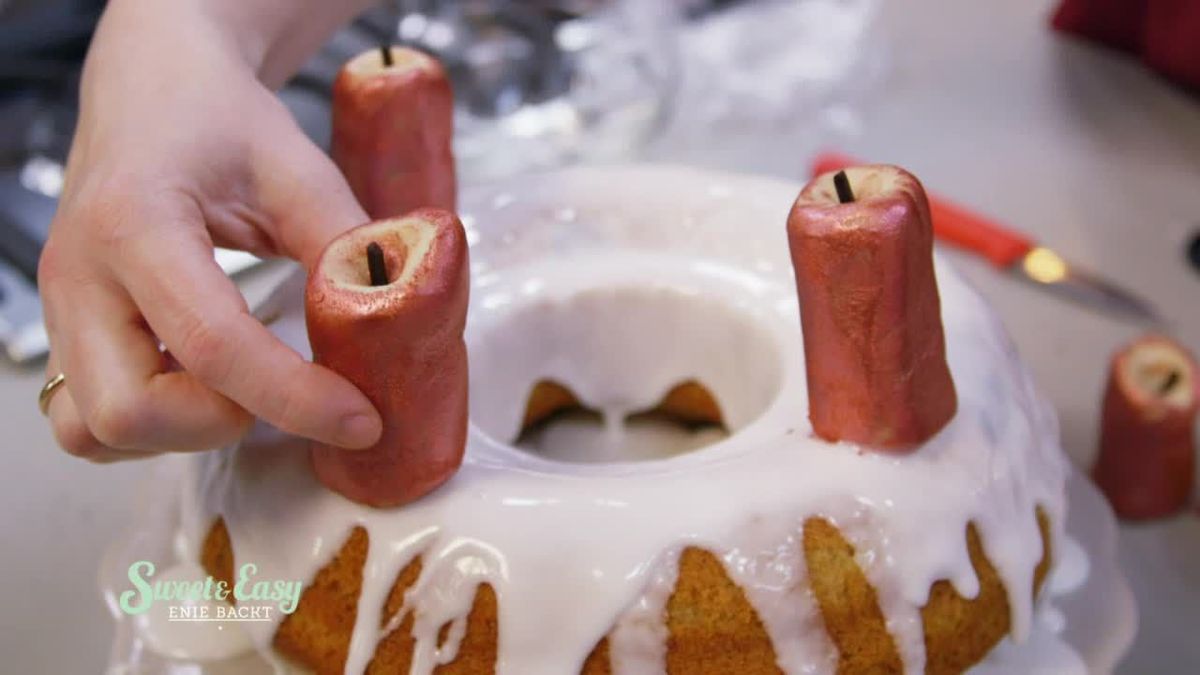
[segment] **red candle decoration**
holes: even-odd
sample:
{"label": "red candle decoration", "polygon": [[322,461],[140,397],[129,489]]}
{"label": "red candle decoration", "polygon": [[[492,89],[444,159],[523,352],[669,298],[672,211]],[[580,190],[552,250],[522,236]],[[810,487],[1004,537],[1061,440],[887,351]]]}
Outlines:
{"label": "red candle decoration", "polygon": [[897,167],[871,164],[816,176],[800,193],[788,217],[788,235],[799,300],[805,350],[810,417],[816,435],[828,441],[848,441],[891,451],[908,451],[936,434],[955,414],[958,400],[945,357],[939,298],[932,261],[932,232],[926,195],[917,178]]}
{"label": "red candle decoration", "polygon": [[1077,34],[1106,43],[1114,47],[1135,53],[1140,51],[1143,43],[1144,22],[1149,3],[1144,0],[1063,0],[1051,17],[1051,25],[1058,30]]}
{"label": "red candle decoration", "polygon": [[455,164],[451,147],[453,127],[453,95],[444,70],[434,58],[415,50],[397,47],[385,47],[358,55],[342,68],[333,86],[331,153],[366,212],[374,219],[390,218],[424,206],[454,211],[456,200]]}
{"label": "red candle decoration", "polygon": [[1052,17],[1051,24],[1057,30],[1082,36],[1140,56],[1145,64],[1178,83],[1200,89],[1200,4],[1193,0],[1062,0]]}
{"label": "red candle decoration", "polygon": [[1149,335],[1125,347],[1114,356],[1104,397],[1099,454],[1092,476],[1120,517],[1128,519],[1156,518],[1176,513],[1187,505],[1191,495],[1194,477],[1196,419],[1200,401],[1200,380],[1195,359],[1179,344],[1163,336]]}
{"label": "red candle decoration", "polygon": [[1143,58],[1147,65],[1175,81],[1200,90],[1200,4],[1194,0],[1155,0],[1145,3],[1147,7],[1145,21]]}
{"label": "red candle decoration", "polygon": [[449,479],[461,464],[467,435],[467,353],[463,339],[469,291],[468,251],[462,223],[451,213],[436,209],[420,209],[400,218],[372,222],[349,231],[328,244],[306,287],[306,323],[315,361],[343,375],[362,390],[382,416],[383,428],[378,444],[366,450],[348,450],[314,443],[310,454],[317,477],[326,486],[355,501],[377,507],[399,506],[425,495]]}

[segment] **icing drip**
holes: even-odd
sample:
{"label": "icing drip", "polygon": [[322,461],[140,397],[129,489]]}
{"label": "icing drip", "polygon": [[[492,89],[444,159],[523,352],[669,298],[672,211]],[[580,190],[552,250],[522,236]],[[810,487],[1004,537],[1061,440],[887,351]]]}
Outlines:
{"label": "icing drip", "polygon": [[728,436],[721,429],[709,427],[685,432],[677,424],[667,420],[629,418],[628,411],[610,409],[602,411],[603,433],[596,433],[596,423],[574,416],[568,417],[526,436],[521,446],[542,457],[561,461],[591,463],[618,460],[627,462],[645,459],[663,459],[714,443]]}
{"label": "icing drip", "polygon": [[654,566],[644,590],[616,622],[610,636],[610,664],[613,672],[628,675],[655,675],[665,672],[668,634],[665,621],[667,602],[675,586],[678,574],[679,550],[675,549],[665,553]]}
{"label": "icing drip", "polygon": [[787,673],[832,673],[836,668],[837,650],[827,635],[813,594],[807,583],[807,570],[801,542],[802,520],[776,517],[758,517],[750,520],[722,558],[730,578],[744,590],[749,601],[762,621],[775,650],[779,667]]}
{"label": "icing drip", "polygon": [[[607,634],[617,673],[661,672],[665,649],[664,611],[682,546],[699,545],[716,553],[760,616],[786,673],[830,672],[837,660],[807,586],[800,536],[806,517],[827,517],[853,543],[909,672],[922,672],[925,658],[919,612],[934,581],[947,578],[964,597],[979,592],[964,542],[968,522],[977,526],[987,554],[1008,590],[1014,634],[1022,639],[1033,627],[1032,573],[1043,552],[1034,510],[1040,504],[1050,517],[1052,540],[1061,543],[1066,469],[1053,417],[990,311],[951,268],[937,260],[949,361],[960,399],[958,415],[919,451],[901,459],[815,440],[808,423],[802,345],[782,223],[796,191],[790,185],[664,169],[631,169],[622,173],[572,173],[476,192],[466,205],[474,277],[467,340],[470,351],[472,424],[464,467],[443,488],[396,511],[365,509],[321,488],[310,474],[305,443],[261,426],[239,447],[193,457],[193,484],[183,496],[187,548],[192,554],[215,516],[224,516],[237,561],[253,561],[265,578],[310,579],[336,552],[356,524],[368,529],[370,540],[347,672],[362,672],[387,627],[380,631],[379,612],[399,570],[420,555],[423,569],[400,614],[413,611],[416,655],[412,672],[423,674],[455,657],[477,585],[490,583],[499,598],[499,675],[559,675],[576,671],[596,643]],[[646,409],[673,385],[691,378],[707,384],[719,401],[732,435],[705,447],[665,458],[587,463],[557,461],[507,445],[518,434],[526,395],[534,383],[547,377],[562,381],[594,408],[621,411]],[[271,327],[285,342],[307,356],[299,287],[294,280],[273,297],[282,318]],[[256,648],[268,653],[275,624],[248,624]],[[621,203],[612,201],[613,186],[598,187],[620,175]],[[448,622],[451,636],[439,649],[438,632]]]}

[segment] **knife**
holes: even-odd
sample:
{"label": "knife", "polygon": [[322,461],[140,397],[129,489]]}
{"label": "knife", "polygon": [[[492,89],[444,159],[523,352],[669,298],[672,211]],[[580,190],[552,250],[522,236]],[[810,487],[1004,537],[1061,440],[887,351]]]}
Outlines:
{"label": "knife", "polygon": [[[1115,284],[1070,264],[1052,249],[1038,245],[1030,238],[999,223],[929,193],[930,212],[934,234],[940,240],[985,258],[995,266],[1060,296],[1094,309],[1099,309],[1120,317],[1146,323],[1161,325],[1163,321],[1152,304]],[[828,152],[817,156],[812,166],[812,176],[864,163],[846,155]]]}

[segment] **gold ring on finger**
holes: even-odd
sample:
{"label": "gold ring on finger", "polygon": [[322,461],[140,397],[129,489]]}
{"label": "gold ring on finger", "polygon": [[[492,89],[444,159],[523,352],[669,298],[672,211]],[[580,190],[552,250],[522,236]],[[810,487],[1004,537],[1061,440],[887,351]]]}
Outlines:
{"label": "gold ring on finger", "polygon": [[42,387],[38,397],[38,405],[40,410],[43,415],[48,415],[48,411],[51,400],[55,394],[65,383],[65,374],[59,373],[48,380]]}

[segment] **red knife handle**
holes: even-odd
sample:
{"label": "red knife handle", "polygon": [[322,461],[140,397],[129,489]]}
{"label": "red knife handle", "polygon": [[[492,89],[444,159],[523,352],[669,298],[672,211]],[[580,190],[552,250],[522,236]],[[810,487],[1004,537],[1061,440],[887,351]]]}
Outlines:
{"label": "red knife handle", "polygon": [[[995,221],[929,193],[930,213],[934,233],[939,239],[982,256],[1000,268],[1006,268],[1015,263],[1035,246],[1033,241],[1021,234],[1013,231]],[[864,163],[852,157],[832,152],[818,154],[812,166],[812,176]]]}

